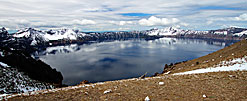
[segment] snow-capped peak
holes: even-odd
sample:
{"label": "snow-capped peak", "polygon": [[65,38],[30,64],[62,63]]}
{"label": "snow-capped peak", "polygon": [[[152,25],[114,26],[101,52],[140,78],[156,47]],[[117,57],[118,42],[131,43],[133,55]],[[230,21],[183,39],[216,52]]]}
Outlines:
{"label": "snow-capped peak", "polygon": [[6,27],[2,27],[0,30],[0,33],[5,32],[6,32],[8,31],[4,28]]}
{"label": "snow-capped peak", "polygon": [[38,43],[42,43],[46,41],[47,41],[44,37],[45,33],[42,31],[31,28],[26,28],[22,30],[20,30],[13,35],[13,37],[20,38],[27,38],[31,40],[31,45],[37,45]]}
{"label": "snow-capped peak", "polygon": [[45,38],[49,40],[56,40],[63,39],[76,40],[77,38],[78,31],[77,31],[70,29],[60,29],[62,30],[54,31],[50,31],[44,35]]}
{"label": "snow-capped peak", "polygon": [[162,29],[152,29],[149,33],[148,31],[148,35],[152,36],[156,35],[161,36],[172,36],[177,34],[183,31],[183,30],[173,27],[166,27]]}
{"label": "snow-capped peak", "polygon": [[24,37],[28,38],[32,36],[33,35],[41,35],[45,33],[43,32],[42,31],[31,28],[25,28],[24,30],[20,30],[13,35],[13,37],[15,37],[19,38]]}
{"label": "snow-capped peak", "polygon": [[47,42],[51,40],[60,40],[64,39],[71,40],[76,40],[78,35],[78,30],[67,29],[63,29],[55,31],[52,30],[46,31],[37,30],[32,28],[26,28],[22,30],[20,30],[13,35],[13,37],[20,38],[28,38],[32,41],[31,44],[32,45],[37,45],[38,43],[42,43]]}

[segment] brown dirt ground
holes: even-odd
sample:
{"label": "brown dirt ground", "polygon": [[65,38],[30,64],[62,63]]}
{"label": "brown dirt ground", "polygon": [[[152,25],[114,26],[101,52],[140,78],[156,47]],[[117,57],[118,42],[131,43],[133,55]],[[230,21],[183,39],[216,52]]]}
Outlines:
{"label": "brown dirt ground", "polygon": [[[188,71],[204,68],[212,67],[220,63],[220,61],[226,61],[230,60],[234,58],[240,58],[246,56],[247,56],[247,40],[243,40],[241,41],[236,43],[230,46],[224,48],[215,52],[209,54],[198,58],[196,59],[191,60],[183,63],[184,62],[175,65],[170,68],[167,68],[166,71],[171,71],[171,73],[176,73]],[[200,64],[195,64],[198,62]]]}
{"label": "brown dirt ground", "polygon": [[[231,71],[229,72],[220,72],[200,74],[186,75],[167,75],[160,78],[154,78],[148,79],[148,78],[141,80],[125,80],[121,82],[119,81],[114,81],[106,82],[101,85],[96,85],[93,87],[86,87],[65,91],[51,92],[46,94],[42,94],[31,96],[21,96],[10,99],[10,101],[21,100],[29,100],[33,101],[42,100],[80,100],[84,101],[93,100],[97,100],[102,101],[100,100],[120,101],[124,100],[125,101],[140,101],[144,100],[147,95],[153,101],[176,100],[192,100],[196,101],[201,100],[232,100],[230,101],[237,100],[247,100],[247,71]],[[105,94],[103,92],[108,89],[112,89],[112,92]],[[164,85],[159,85],[159,82],[164,82]],[[205,98],[203,97],[204,93],[207,97]]]}

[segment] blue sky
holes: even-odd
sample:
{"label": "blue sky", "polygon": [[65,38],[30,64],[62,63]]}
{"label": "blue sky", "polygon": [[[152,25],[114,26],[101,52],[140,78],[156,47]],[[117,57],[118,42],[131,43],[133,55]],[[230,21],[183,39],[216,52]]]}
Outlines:
{"label": "blue sky", "polygon": [[5,27],[10,30],[13,30],[28,27],[32,27],[40,29],[59,29],[63,28],[78,29],[84,31],[120,31],[141,30],[145,30],[150,29],[155,27],[157,28],[170,27],[168,26],[179,27],[185,29],[201,30],[216,29],[234,26],[239,27],[243,27],[247,28],[247,4],[246,0],[205,0],[201,1],[195,0],[152,0],[150,1],[144,0],[73,0],[0,0],[0,27]]}

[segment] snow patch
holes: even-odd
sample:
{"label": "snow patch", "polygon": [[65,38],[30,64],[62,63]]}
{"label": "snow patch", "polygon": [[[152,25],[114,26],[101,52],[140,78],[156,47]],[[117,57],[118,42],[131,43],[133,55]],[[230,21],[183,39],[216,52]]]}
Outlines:
{"label": "snow patch", "polygon": [[145,99],[145,101],[150,101],[150,98],[147,96]]}
{"label": "snow patch", "polygon": [[4,67],[10,67],[10,66],[2,62],[0,62],[0,65]]}
{"label": "snow patch", "polygon": [[179,75],[190,74],[203,73],[212,72],[227,71],[245,70],[247,70],[247,56],[246,56],[242,58],[237,58],[230,61],[223,61],[219,64],[215,66],[208,68],[194,70],[180,73],[176,73],[172,75]]}
{"label": "snow patch", "polygon": [[65,39],[76,40],[77,38],[77,32],[76,34],[73,30],[69,29],[68,30],[66,29],[62,29],[64,30],[57,31],[53,34],[52,35],[47,33],[44,35],[45,39],[52,40],[58,40]]}
{"label": "snow patch", "polygon": [[104,94],[106,94],[112,92],[112,91],[113,90],[109,89],[105,91],[104,90]]}
{"label": "snow patch", "polygon": [[234,35],[241,36],[245,34],[246,36],[247,34],[247,30],[245,31],[243,31],[239,33],[235,33]]}
{"label": "snow patch", "polygon": [[30,36],[30,32],[28,31],[29,32],[24,32],[20,34],[14,34],[13,36],[18,38],[23,37],[29,37]]}
{"label": "snow patch", "polygon": [[1,82],[0,85],[0,92],[2,92],[6,94],[13,93],[18,93],[34,91],[45,89],[49,89],[54,88],[52,85],[44,83],[38,82],[40,81],[33,80],[26,75],[23,74],[25,73],[20,72],[15,68],[10,68],[12,67],[6,68],[9,66],[6,66],[7,64],[6,65],[0,62],[1,65],[5,65],[1,68],[0,69],[2,71],[2,75],[4,75],[0,77],[0,80],[4,80],[4,82]]}
{"label": "snow patch", "polygon": [[164,82],[159,82],[159,85],[164,85]]}
{"label": "snow patch", "polygon": [[2,51],[0,51],[0,54],[3,58],[5,56]]}

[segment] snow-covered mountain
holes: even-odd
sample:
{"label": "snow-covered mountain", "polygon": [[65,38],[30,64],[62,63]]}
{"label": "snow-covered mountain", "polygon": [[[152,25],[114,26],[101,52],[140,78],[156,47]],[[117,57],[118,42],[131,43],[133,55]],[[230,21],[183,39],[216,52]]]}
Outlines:
{"label": "snow-covered mountain", "polygon": [[65,39],[72,40],[76,40],[78,36],[78,31],[69,29],[61,29],[63,30],[53,31],[54,30],[47,31],[45,35],[44,34],[45,39],[50,40],[58,40]]}
{"label": "snow-covered mountain", "polygon": [[203,34],[207,34],[210,32],[208,31],[200,31],[186,30],[181,29],[173,27],[166,27],[162,29],[153,29],[147,32],[148,35],[153,36],[173,36],[180,35],[191,34],[195,34],[199,35]]}
{"label": "snow-covered mountain", "polygon": [[13,35],[13,37],[18,38],[25,38],[30,40],[31,41],[31,45],[35,45],[46,42],[54,40],[63,40],[61,39],[68,40],[77,40],[77,37],[81,35],[83,36],[83,33],[80,34],[78,33],[79,31],[68,29],[63,29],[55,31],[51,30],[47,31],[43,31],[31,28],[27,28],[23,30],[20,30]]}
{"label": "snow-covered mountain", "polygon": [[178,37],[199,38],[208,38],[227,39],[240,40],[242,36],[246,37],[247,33],[247,29],[242,28],[238,28],[232,27],[223,29],[213,30],[203,31],[189,30],[185,30],[173,27],[164,27],[166,28],[158,29],[154,29],[143,31],[139,31],[119,32],[104,32],[100,33],[96,32],[87,33],[79,32],[78,30],[66,29],[56,30],[43,31],[31,28],[27,28],[23,30],[20,30],[12,36],[18,39],[24,39],[29,41],[30,45],[38,45],[58,41],[57,43],[53,43],[53,44],[77,42],[93,41],[98,40],[120,39],[123,38],[138,38],[142,37],[143,38],[151,36],[161,36]]}
{"label": "snow-covered mountain", "polygon": [[13,33],[13,37],[18,38],[24,38],[26,40],[31,41],[30,45],[37,45],[39,43],[44,43],[45,41],[49,41],[44,37],[46,33],[43,32],[32,28],[27,28],[23,30],[20,30],[14,34]]}
{"label": "snow-covered mountain", "polygon": [[192,34],[197,35],[214,34],[219,35],[236,35],[240,37],[245,34],[246,36],[247,34],[247,29],[239,28],[232,27],[230,28],[216,30],[202,31],[186,30],[181,29],[172,27],[166,27],[162,29],[153,29],[149,31],[147,31],[147,34],[151,36],[169,36],[184,35],[188,35]]}
{"label": "snow-covered mountain", "polygon": [[75,41],[82,42],[89,41],[102,40],[111,39],[130,38],[134,38],[139,37],[140,32],[105,32],[101,33],[97,32],[91,32],[87,33],[79,32],[78,30],[68,29],[55,30],[43,31],[31,28],[27,28],[23,30],[20,30],[14,34],[12,36],[18,40],[24,40],[29,41],[30,45],[38,45],[46,43],[49,43],[51,46],[53,42],[55,44],[64,43],[70,43]]}
{"label": "snow-covered mountain", "polygon": [[158,28],[152,29],[146,33],[149,35],[152,36],[158,36],[156,35],[161,36],[172,36],[183,33],[184,31],[183,30],[172,27],[166,27],[162,29],[156,29]]}

